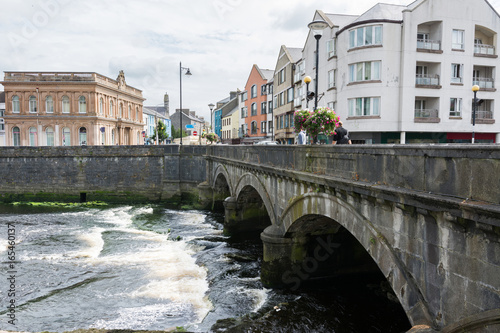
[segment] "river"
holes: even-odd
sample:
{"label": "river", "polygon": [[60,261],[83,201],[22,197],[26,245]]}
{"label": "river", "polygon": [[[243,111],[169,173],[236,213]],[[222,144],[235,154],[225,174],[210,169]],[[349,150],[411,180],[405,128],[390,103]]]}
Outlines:
{"label": "river", "polygon": [[[411,328],[399,304],[389,298],[383,281],[349,281],[328,283],[315,290],[290,291],[265,289],[260,282],[259,271],[263,245],[257,237],[235,240],[222,235],[223,216],[218,212],[174,210],[154,205],[122,205],[88,208],[67,208],[0,205],[0,248],[2,281],[11,280],[0,284],[0,330],[39,332],[43,331],[58,332],[92,328],[146,330],[164,330],[181,327],[190,332],[338,332],[360,333],[371,332],[404,332]],[[9,260],[9,252],[13,252],[16,260]]]}

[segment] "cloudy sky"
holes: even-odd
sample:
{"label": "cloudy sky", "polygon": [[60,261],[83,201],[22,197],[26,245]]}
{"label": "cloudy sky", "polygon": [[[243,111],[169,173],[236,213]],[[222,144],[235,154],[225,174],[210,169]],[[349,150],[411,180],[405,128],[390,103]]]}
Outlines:
{"label": "cloudy sky", "polygon": [[[274,69],[280,46],[303,47],[308,31],[307,25],[312,19],[316,8],[328,13],[347,14],[361,14],[379,2],[408,5],[412,0],[361,0],[349,1],[319,0],[315,1],[293,0],[73,0],[0,0],[0,71],[81,71],[96,72],[115,79],[120,69],[124,70],[127,84],[142,90],[146,105],[157,105],[163,102],[164,93],[169,92],[171,111],[179,107],[179,65],[190,68],[193,75],[189,77],[183,76],[183,108],[189,108],[209,120],[208,104],[226,98],[231,90],[243,89],[253,64],[265,69]],[[494,7],[500,10],[500,0],[490,0]]]}

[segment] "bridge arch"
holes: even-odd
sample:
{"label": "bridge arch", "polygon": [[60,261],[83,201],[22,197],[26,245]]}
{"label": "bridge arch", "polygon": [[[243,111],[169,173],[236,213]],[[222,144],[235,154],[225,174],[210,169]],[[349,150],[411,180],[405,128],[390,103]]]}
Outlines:
{"label": "bridge arch", "polygon": [[[351,234],[371,257],[390,284],[412,325],[427,325],[434,326],[427,303],[413,278],[407,273],[409,270],[397,254],[396,250],[389,244],[381,231],[376,228],[374,223],[367,219],[345,200],[330,194],[309,192],[292,199],[281,216],[278,223],[273,225],[265,230],[262,235],[266,256],[266,243],[271,244],[281,238],[277,243],[285,243],[300,226],[306,226],[308,217],[319,219],[327,218],[337,223]],[[290,242],[292,247],[298,242],[294,239]],[[325,221],[321,227],[325,230]],[[272,249],[276,245],[271,245]]]}
{"label": "bridge arch", "polygon": [[229,196],[233,196],[234,190],[232,184],[230,176],[229,178],[229,173],[226,166],[222,164],[218,164],[214,172],[214,174],[211,185],[215,192],[218,193],[217,192],[221,187],[226,186],[229,190]]}

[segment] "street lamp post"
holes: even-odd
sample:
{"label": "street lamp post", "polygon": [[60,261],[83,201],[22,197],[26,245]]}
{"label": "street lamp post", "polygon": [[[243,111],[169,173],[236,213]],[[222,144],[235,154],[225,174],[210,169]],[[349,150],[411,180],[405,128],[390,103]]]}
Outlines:
{"label": "street lamp post", "polygon": [[309,89],[309,85],[312,80],[310,76],[306,76],[304,79],[304,83],[306,83],[306,107],[308,110],[308,105],[310,100],[314,97],[314,92],[310,92]]}
{"label": "street lamp post", "polygon": [[329,24],[324,21],[320,20],[316,20],[308,24],[308,26],[311,30],[316,40],[316,55],[315,82],[315,101],[314,110],[318,109],[317,108],[318,100],[318,78],[319,66],[318,68],[319,60],[319,40],[321,39],[323,31],[328,25]]}
{"label": "street lamp post", "polygon": [[476,115],[477,103],[477,99],[476,95],[480,88],[478,85],[473,85],[472,90],[474,94],[473,105],[473,110],[472,119],[473,123],[472,140],[472,144],[476,143],[475,142],[475,130],[474,132]]}
{"label": "street lamp post", "polygon": [[210,120],[211,124],[211,131],[213,131],[213,110],[215,106],[213,103],[209,103],[211,104],[208,104],[209,110],[210,108],[211,118]]}
{"label": "street lamp post", "polygon": [[180,144],[182,147],[182,119],[183,115],[182,102],[182,71],[185,70],[187,70],[186,71],[185,75],[189,76],[192,75],[189,68],[182,67],[181,61],[180,63],[179,69],[180,77]]}

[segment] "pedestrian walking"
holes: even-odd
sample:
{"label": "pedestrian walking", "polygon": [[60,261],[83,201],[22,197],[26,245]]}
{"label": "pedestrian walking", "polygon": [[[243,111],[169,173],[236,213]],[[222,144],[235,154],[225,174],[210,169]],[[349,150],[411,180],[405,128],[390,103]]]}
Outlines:
{"label": "pedestrian walking", "polygon": [[347,129],[343,128],[343,124],[342,121],[339,121],[339,127],[336,128],[333,140],[333,144],[352,144],[352,143],[349,137],[349,132]]}

